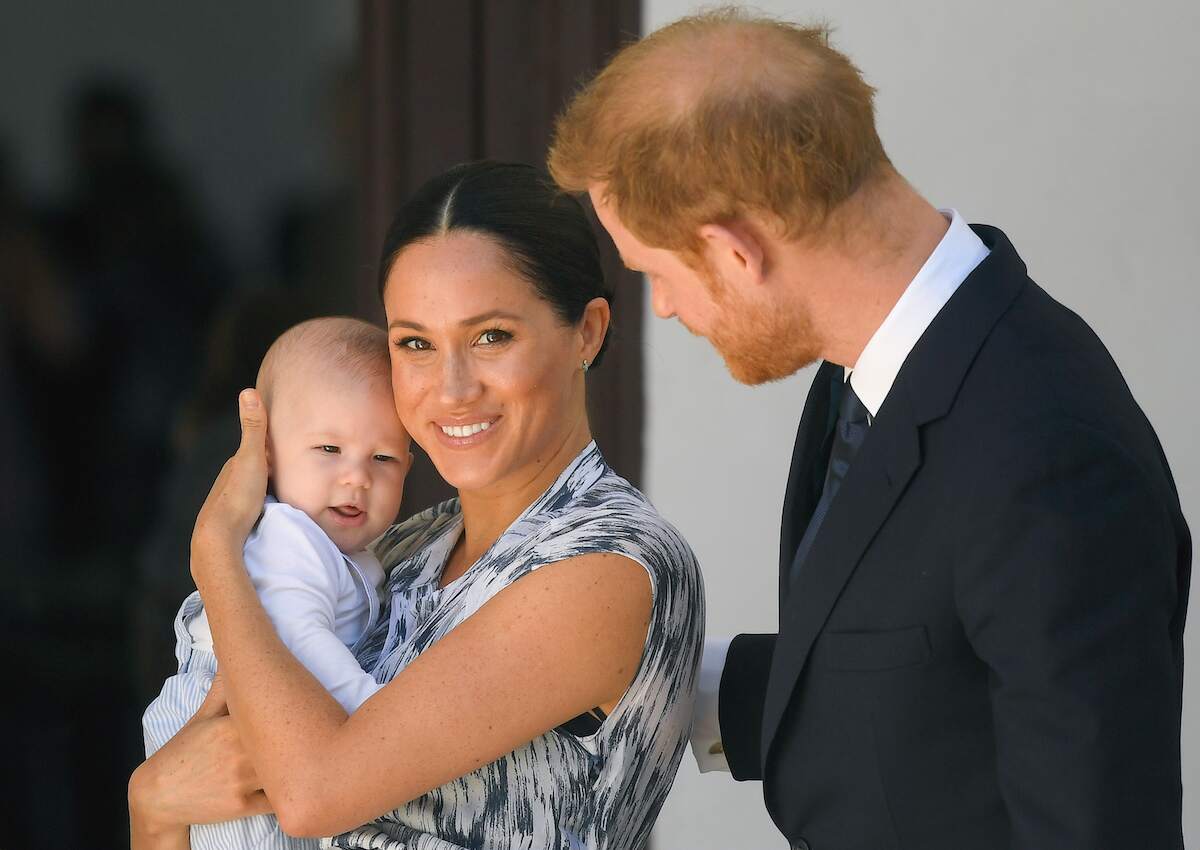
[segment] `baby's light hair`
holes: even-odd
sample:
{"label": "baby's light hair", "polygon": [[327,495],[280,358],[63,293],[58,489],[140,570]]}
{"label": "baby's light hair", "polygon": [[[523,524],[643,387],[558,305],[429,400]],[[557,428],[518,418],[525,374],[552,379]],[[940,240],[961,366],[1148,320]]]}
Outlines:
{"label": "baby's light hair", "polygon": [[364,381],[390,378],[390,365],[386,332],[381,328],[363,320],[347,317],[323,317],[302,322],[285,331],[269,348],[261,364],[256,384],[266,406],[270,408],[272,396],[283,374],[306,370],[319,375],[335,369],[340,377]]}

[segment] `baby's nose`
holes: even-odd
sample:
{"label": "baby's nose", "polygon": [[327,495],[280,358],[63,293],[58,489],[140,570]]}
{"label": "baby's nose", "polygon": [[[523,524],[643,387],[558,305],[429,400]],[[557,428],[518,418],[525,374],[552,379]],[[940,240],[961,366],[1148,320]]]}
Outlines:
{"label": "baby's nose", "polygon": [[356,464],[348,464],[343,471],[343,481],[346,485],[358,488],[366,488],[370,486],[370,476],[364,465]]}

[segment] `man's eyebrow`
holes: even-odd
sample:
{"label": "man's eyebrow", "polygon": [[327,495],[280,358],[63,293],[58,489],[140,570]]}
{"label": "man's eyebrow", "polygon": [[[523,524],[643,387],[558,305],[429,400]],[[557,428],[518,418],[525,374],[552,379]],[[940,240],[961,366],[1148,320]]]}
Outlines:
{"label": "man's eyebrow", "polygon": [[[465,327],[479,324],[491,320],[500,318],[512,321],[520,321],[520,316],[503,310],[496,309],[459,320],[459,325]],[[389,330],[402,327],[424,332],[428,330],[426,327],[414,321],[400,318],[392,321],[388,326]]]}

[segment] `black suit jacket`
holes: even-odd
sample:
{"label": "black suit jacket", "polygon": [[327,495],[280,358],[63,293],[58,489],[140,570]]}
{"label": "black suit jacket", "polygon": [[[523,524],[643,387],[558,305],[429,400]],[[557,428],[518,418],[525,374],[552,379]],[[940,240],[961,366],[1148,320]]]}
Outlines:
{"label": "black suit jacket", "polygon": [[[815,540],[795,588],[781,582],[779,635],[741,635],[731,644],[719,695],[724,748],[736,779],[762,779],[770,815],[794,846],[823,850],[1085,850],[1182,847],[1180,737],[1184,622],[1191,563],[1190,538],[1161,446],[1108,353],[1086,324],[1033,283],[1008,239],[994,227],[974,227],[992,252],[959,288],[912,350],[876,418]],[[781,578],[789,573],[793,554],[818,499],[829,445],[830,385],[842,370],[827,363],[817,373],[801,420],[783,513]]]}

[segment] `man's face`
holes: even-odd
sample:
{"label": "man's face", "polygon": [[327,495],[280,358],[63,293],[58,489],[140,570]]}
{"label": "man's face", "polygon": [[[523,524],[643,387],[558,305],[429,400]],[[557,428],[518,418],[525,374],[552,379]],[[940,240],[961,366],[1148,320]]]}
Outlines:
{"label": "man's face", "polygon": [[645,275],[650,285],[653,310],[661,318],[676,318],[692,333],[706,338],[722,357],[732,377],[742,383],[753,385],[789,376],[818,358],[819,350],[807,316],[770,302],[770,292],[761,286],[752,294],[712,273],[705,274],[685,262],[677,252],[645,245],[621,222],[612,206],[604,200],[602,186],[593,186],[589,191],[598,218],[612,238],[626,267]]}
{"label": "man's face", "polygon": [[409,439],[396,414],[386,379],[359,381],[331,375],[308,375],[283,378],[270,412],[269,439],[272,483],[276,498],[306,513],[346,554],[362,550],[394,522],[400,508],[404,481],[410,462]]}
{"label": "man's face", "polygon": [[711,339],[713,325],[718,321],[720,310],[711,290],[698,271],[690,266],[676,253],[669,250],[647,246],[625,227],[610,204],[604,201],[600,187],[592,187],[589,192],[599,219],[612,238],[626,267],[645,275],[650,286],[652,306],[656,315],[661,318],[676,318],[693,334]]}

